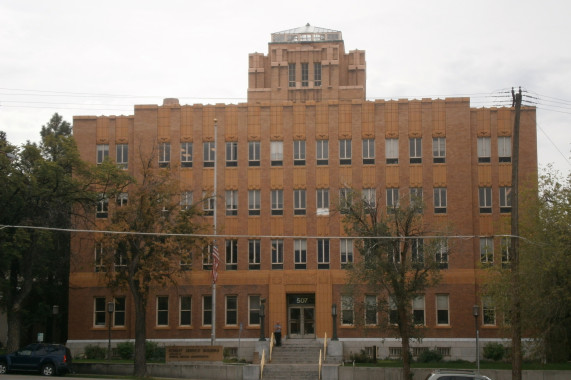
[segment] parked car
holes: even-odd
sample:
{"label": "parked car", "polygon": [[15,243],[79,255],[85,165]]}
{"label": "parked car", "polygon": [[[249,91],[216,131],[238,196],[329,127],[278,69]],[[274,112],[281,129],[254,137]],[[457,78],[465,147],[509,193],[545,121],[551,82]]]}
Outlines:
{"label": "parked car", "polygon": [[446,370],[434,370],[431,374],[427,376],[426,380],[491,380],[490,378],[484,375],[479,374],[472,370]]}
{"label": "parked car", "polygon": [[38,343],[28,345],[13,353],[0,355],[0,374],[4,374],[10,371],[32,371],[39,372],[45,376],[63,375],[71,371],[72,365],[72,358],[70,350],[63,345]]}

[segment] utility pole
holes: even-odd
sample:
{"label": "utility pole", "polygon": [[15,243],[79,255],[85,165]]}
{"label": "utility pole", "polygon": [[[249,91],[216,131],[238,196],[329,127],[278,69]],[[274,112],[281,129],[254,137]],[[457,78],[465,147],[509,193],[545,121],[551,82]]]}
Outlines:
{"label": "utility pole", "polygon": [[[520,282],[519,257],[518,198],[519,144],[520,122],[520,115],[522,99],[521,86],[514,98],[515,113],[513,137],[512,148],[512,179],[511,202],[512,207],[511,212],[511,250],[510,254],[511,266],[512,295],[511,312],[512,346],[512,380],[522,380],[522,348],[521,343],[522,335],[521,312],[521,297]],[[514,93],[512,88],[512,95]]]}

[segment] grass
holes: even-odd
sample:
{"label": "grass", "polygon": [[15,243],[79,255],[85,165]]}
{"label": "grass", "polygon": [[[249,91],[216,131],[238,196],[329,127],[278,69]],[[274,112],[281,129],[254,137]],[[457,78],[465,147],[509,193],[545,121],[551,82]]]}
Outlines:
{"label": "grass", "polygon": [[[439,362],[419,363],[415,362],[411,363],[411,368],[432,368],[455,369],[476,369],[476,363],[465,361],[443,361]],[[522,370],[564,370],[571,371],[571,363],[556,363],[544,364],[532,362],[523,363]],[[481,361],[480,364],[480,369],[509,370],[512,368],[511,363],[505,362]],[[356,366],[392,367],[402,367],[402,362],[395,360],[378,360],[376,364],[372,363],[355,363]]]}

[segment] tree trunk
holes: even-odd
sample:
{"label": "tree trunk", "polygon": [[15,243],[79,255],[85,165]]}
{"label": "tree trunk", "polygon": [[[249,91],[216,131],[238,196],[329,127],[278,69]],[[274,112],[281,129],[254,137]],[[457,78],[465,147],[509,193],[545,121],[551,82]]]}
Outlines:
{"label": "tree trunk", "polygon": [[410,362],[411,358],[410,351],[410,345],[408,332],[404,332],[401,336],[402,342],[401,351],[403,363],[403,380],[408,380],[412,379],[410,368]]}
{"label": "tree trunk", "polygon": [[147,374],[146,367],[146,303],[143,299],[144,296],[138,293],[136,289],[132,289],[135,305],[135,341],[134,364],[134,376],[139,378],[146,377]]}
{"label": "tree trunk", "polygon": [[8,330],[7,343],[7,348],[8,352],[14,352],[20,348],[20,342],[21,320],[21,316],[19,312],[9,311],[7,317]]}

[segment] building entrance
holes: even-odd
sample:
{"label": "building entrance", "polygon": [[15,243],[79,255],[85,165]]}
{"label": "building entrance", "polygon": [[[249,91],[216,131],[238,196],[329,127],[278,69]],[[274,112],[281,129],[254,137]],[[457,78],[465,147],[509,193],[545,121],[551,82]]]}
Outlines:
{"label": "building entrance", "polygon": [[315,294],[290,294],[288,297],[288,334],[289,338],[315,338]]}

